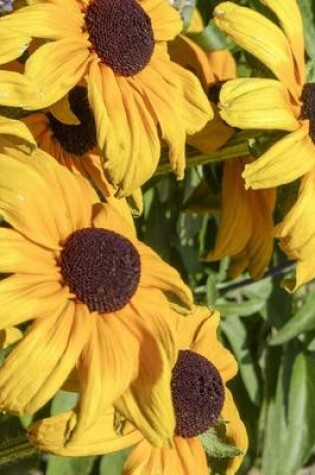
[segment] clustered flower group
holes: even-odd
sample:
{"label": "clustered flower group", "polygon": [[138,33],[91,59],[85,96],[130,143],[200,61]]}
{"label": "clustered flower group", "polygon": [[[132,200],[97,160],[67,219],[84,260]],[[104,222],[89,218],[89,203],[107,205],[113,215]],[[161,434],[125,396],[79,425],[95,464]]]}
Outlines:
{"label": "clustered flower group", "polygon": [[[211,466],[198,436],[218,426],[225,441],[240,451],[226,462],[226,474],[236,474],[247,448],[247,434],[226,383],[238,372],[233,355],[217,340],[218,312],[194,304],[192,294],[178,272],[138,239],[128,201],[131,197],[139,212],[143,211],[141,188],[156,171],[162,150],[167,149],[171,168],[180,180],[184,176],[186,142],[206,155],[218,149],[235,133],[232,127],[289,131],[256,161],[251,156],[229,160],[224,166],[221,222],[215,246],[205,259],[215,260],[231,256],[230,275],[238,275],[247,268],[254,279],[263,276],[273,251],[273,216],[277,187],[301,177],[300,193],[294,206],[274,232],[288,256],[298,260],[296,280],[286,284],[291,291],[315,276],[315,257],[308,258],[315,239],[315,223],[309,216],[315,204],[315,170],[313,86],[304,82],[304,43],[300,14],[295,0],[263,0],[279,19],[280,27],[253,10],[226,1],[214,9],[215,24],[271,70],[274,79],[237,78],[233,56],[227,51],[205,52],[184,33],[180,15],[168,0],[29,0],[0,3],[0,106],[24,111],[19,120],[0,116],[0,274],[0,314],[1,344],[12,348],[0,370],[0,410],[20,414],[34,414],[61,389],[78,393],[78,404],[70,411],[32,423],[28,429],[29,440],[42,451],[67,456],[103,454],[134,446],[124,466],[124,475],[207,475]],[[203,27],[196,11],[190,29]]]}

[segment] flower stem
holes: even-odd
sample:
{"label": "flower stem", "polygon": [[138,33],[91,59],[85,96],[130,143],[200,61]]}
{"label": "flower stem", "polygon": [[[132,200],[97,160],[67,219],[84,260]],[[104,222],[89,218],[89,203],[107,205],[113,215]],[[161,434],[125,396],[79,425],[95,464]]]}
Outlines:
{"label": "flower stem", "polygon": [[0,446],[0,464],[4,464],[11,463],[17,460],[22,459],[34,455],[37,451],[35,447],[30,443],[25,432],[13,438],[1,441]]}

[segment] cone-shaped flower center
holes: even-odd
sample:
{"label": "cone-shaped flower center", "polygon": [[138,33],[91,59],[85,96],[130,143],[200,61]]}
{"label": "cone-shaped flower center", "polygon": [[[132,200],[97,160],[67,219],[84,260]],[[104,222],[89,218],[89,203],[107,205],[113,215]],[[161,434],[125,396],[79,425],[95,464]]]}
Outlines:
{"label": "cone-shaped flower center", "polygon": [[90,108],[88,101],[86,88],[77,86],[69,92],[69,101],[71,109],[81,123],[77,125],[70,125],[64,124],[56,119],[51,113],[47,113],[49,120],[50,126],[56,138],[65,150],[70,153],[79,156],[91,150],[95,147],[97,142],[96,137],[96,132],[95,123],[92,111]]}
{"label": "cone-shaped flower center", "polygon": [[309,128],[309,134],[313,142],[315,143],[315,83],[306,83],[303,88],[302,97],[302,102],[303,102],[301,114],[302,119],[307,119],[310,121]]}
{"label": "cone-shaped flower center", "polygon": [[224,386],[220,374],[214,365],[204,357],[190,350],[181,350],[179,354],[176,364],[173,370],[171,386],[172,386],[172,396],[176,419],[176,435],[183,437],[194,437],[204,432],[212,426],[217,420],[222,410],[224,399]]}
{"label": "cone-shaped flower center", "polygon": [[135,293],[139,284],[141,267],[139,253],[130,241],[123,236],[112,231],[103,229],[87,228],[76,231],[70,235],[64,246],[61,255],[61,272],[64,279],[73,293],[88,306],[89,310],[103,313],[116,311],[124,307],[130,300]]}
{"label": "cone-shaped flower center", "polygon": [[88,6],[85,19],[90,41],[101,60],[113,69],[116,74],[124,76],[132,76],[143,70],[150,60],[154,47],[154,37],[150,18],[145,12],[139,4],[137,0],[92,0]]}

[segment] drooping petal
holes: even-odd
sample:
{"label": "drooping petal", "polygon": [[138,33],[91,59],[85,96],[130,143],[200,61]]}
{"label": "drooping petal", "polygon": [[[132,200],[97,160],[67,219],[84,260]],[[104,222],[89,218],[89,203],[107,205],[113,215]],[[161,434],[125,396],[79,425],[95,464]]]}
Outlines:
{"label": "drooping petal", "polygon": [[219,341],[217,335],[217,331],[220,319],[219,313],[210,311],[205,307],[197,307],[197,312],[200,312],[200,316],[203,316],[203,321],[198,329],[190,346],[191,350],[196,352],[207,358],[218,370],[224,382],[228,381],[236,375],[237,371],[237,364],[233,356]]}
{"label": "drooping petal", "polygon": [[171,371],[176,359],[175,348],[171,329],[172,323],[172,316],[169,310],[167,301],[156,292],[139,292],[137,296],[132,299],[131,306],[134,312],[133,319],[138,315],[150,332],[136,329],[132,320],[132,314],[126,316],[125,323],[140,341],[138,360],[134,378],[127,390],[114,403],[115,407],[155,446],[161,446],[164,441],[172,437],[175,429],[175,419],[171,395]]}
{"label": "drooping petal", "polygon": [[245,426],[241,420],[237,409],[234,402],[232,395],[226,387],[225,392],[225,399],[221,415],[223,419],[227,421],[226,428],[226,435],[228,442],[237,448],[242,451],[243,454],[233,458],[229,460],[226,473],[228,475],[232,475],[236,474],[242,462],[243,458],[247,451],[248,445],[248,439]]}
{"label": "drooping petal", "polygon": [[0,70],[0,100],[2,106],[28,108],[32,108],[33,104],[37,104],[41,101],[40,92],[36,85],[32,81],[32,80],[17,72],[13,71],[6,71]]}
{"label": "drooping petal", "polygon": [[315,164],[315,149],[312,141],[308,134],[309,128],[308,120],[303,122],[300,128],[279,140],[266,152],[254,162],[246,166],[242,176],[245,180],[245,187],[254,189],[265,188],[272,188],[295,180],[309,171]]}
{"label": "drooping petal", "polygon": [[298,71],[298,79],[302,87],[303,86],[305,79],[304,41],[303,24],[297,0],[263,0],[263,3],[273,11],[279,19],[282,27],[289,41],[291,49],[297,65]]}
{"label": "drooping petal", "polygon": [[53,417],[37,421],[28,428],[28,436],[31,442],[40,450],[46,452],[64,456],[83,456],[100,455],[123,449],[133,445],[142,439],[142,435],[127,423],[124,427],[124,435],[118,435],[114,429],[114,410],[110,408],[104,413],[100,414],[94,424],[82,433],[82,437],[75,442],[67,440],[69,435],[69,426],[76,418],[76,414],[70,411]]}
{"label": "drooping petal", "polygon": [[313,168],[302,180],[297,201],[281,223],[279,223],[275,229],[275,236],[280,239],[281,247],[285,251],[289,258],[297,260],[296,276],[294,280],[287,279],[284,283],[288,291],[294,291],[302,285],[315,277],[315,259],[314,255],[315,241],[315,226],[313,217],[315,206],[315,169]]}
{"label": "drooping petal", "polygon": [[0,407],[4,410],[8,410],[22,414],[35,412],[47,402],[56,392],[60,388],[76,362],[84,344],[89,335],[87,323],[88,314],[83,314],[75,311],[75,304],[70,304],[64,309],[59,309],[48,317],[36,320],[24,338],[6,359],[4,364],[0,371]]}
{"label": "drooping petal", "polygon": [[17,274],[6,278],[0,281],[0,328],[4,328],[24,322],[35,318],[39,318],[51,312],[56,308],[66,304],[68,293],[67,289],[62,290],[57,278],[53,279],[51,276],[23,274],[21,275]]}
{"label": "drooping petal", "polygon": [[173,8],[164,0],[139,0],[142,7],[150,17],[155,41],[167,41],[173,39],[182,30],[183,26],[179,13]]}
{"label": "drooping petal", "polygon": [[21,32],[13,30],[9,30],[8,27],[4,28],[2,24],[3,18],[10,16],[8,15],[0,19],[0,42],[1,46],[0,53],[0,65],[5,64],[10,62],[19,57],[24,53],[32,39],[29,35],[29,32],[24,34]]}
{"label": "drooping petal", "polygon": [[256,279],[261,277],[269,263],[273,248],[273,213],[275,205],[276,194],[275,189],[257,190],[245,190],[244,183],[241,175],[244,169],[244,165],[252,161],[249,159],[228,160],[224,166],[222,188],[222,210],[218,233],[214,249],[207,255],[206,260],[218,260],[228,256],[233,257],[232,265],[228,272],[235,277],[247,267],[252,278]]}
{"label": "drooping petal", "polygon": [[19,32],[20,34],[29,35],[34,38],[39,38],[55,40],[81,33],[82,19],[79,8],[76,13],[72,12],[72,15],[63,15],[63,10],[52,4],[42,2],[36,5],[23,7],[13,12],[12,14],[3,16],[0,20],[0,29],[4,32],[8,32],[9,36],[13,32]]}
{"label": "drooping petal", "polygon": [[294,131],[299,127],[299,123],[291,108],[289,95],[286,88],[278,81],[271,79],[246,78],[244,79],[236,79],[229,81],[223,85],[220,94],[220,105],[219,103],[221,117],[229,124],[234,127],[249,129],[262,129]]}
{"label": "drooping petal", "polygon": [[297,102],[300,96],[301,90],[300,86],[296,80],[294,62],[289,43],[281,29],[262,15],[249,8],[239,6],[231,2],[223,2],[214,9],[214,19],[217,26],[222,30],[232,37],[237,44],[256,57],[268,67],[275,75],[288,89]]}
{"label": "drooping petal", "polygon": [[12,229],[0,228],[0,272],[3,273],[43,274],[51,274],[52,278],[56,278],[58,271],[56,261],[54,254],[24,238],[21,234]]}
{"label": "drooping petal", "polygon": [[237,70],[236,62],[233,56],[229,50],[215,50],[207,53],[208,61],[211,68],[218,82],[219,81],[224,81],[228,80],[233,79],[237,76]]}
{"label": "drooping petal", "polygon": [[4,117],[0,117],[0,135],[11,135],[16,136],[24,140],[35,148],[36,144],[32,135],[30,131],[21,121],[9,119]]}
{"label": "drooping petal", "polygon": [[200,475],[207,475],[209,472],[204,451],[201,446],[200,442],[196,439],[184,439],[176,436],[173,440],[174,446],[171,448],[154,448],[145,440],[141,441],[133,450],[126,461],[123,472],[124,475],[153,475],[157,474],[170,475],[190,475],[193,473]]}
{"label": "drooping petal", "polygon": [[69,36],[60,40],[47,43],[42,46],[32,54],[25,64],[25,76],[34,83],[40,92],[40,100],[28,109],[38,109],[47,107],[61,99],[73,87],[82,79],[86,71],[89,59],[89,52],[87,40],[73,36]]}
{"label": "drooping petal", "polygon": [[176,270],[161,259],[156,253],[143,243],[138,242],[138,248],[141,256],[142,270],[139,285],[144,288],[157,288],[169,295],[173,294],[185,305],[189,308],[191,308],[193,301],[192,295],[190,289],[184,283]]}

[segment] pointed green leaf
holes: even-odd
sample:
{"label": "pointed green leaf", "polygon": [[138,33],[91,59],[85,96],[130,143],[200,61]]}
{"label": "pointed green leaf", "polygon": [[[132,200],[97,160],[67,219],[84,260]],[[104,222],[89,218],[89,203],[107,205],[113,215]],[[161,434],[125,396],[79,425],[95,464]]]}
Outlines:
{"label": "pointed green leaf", "polygon": [[237,448],[225,442],[219,438],[218,434],[214,428],[210,428],[209,430],[202,434],[198,437],[204,449],[209,457],[214,458],[231,458],[240,455],[242,452]]}

